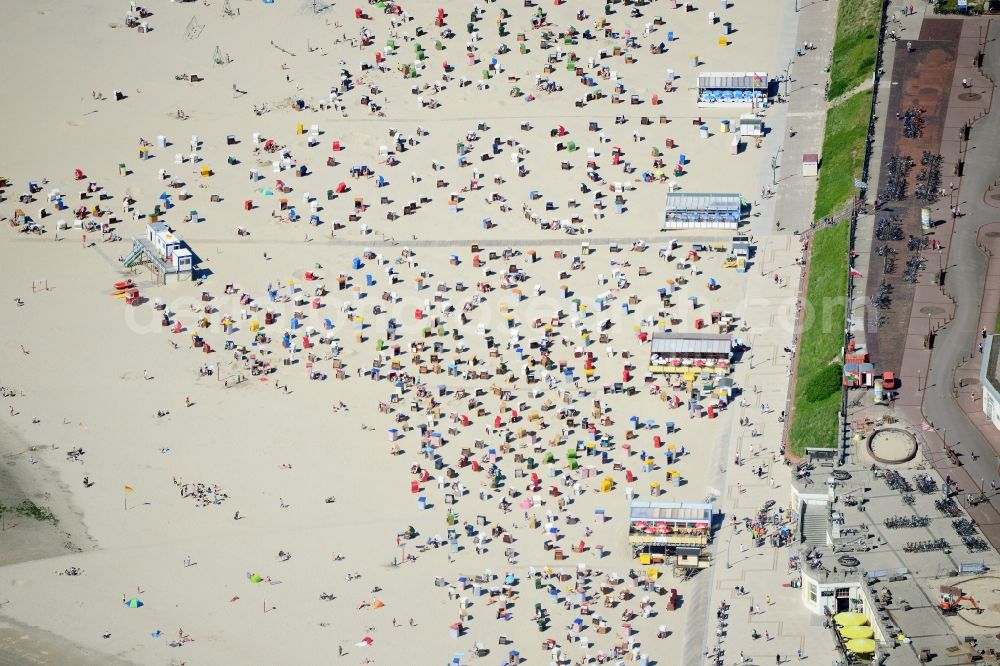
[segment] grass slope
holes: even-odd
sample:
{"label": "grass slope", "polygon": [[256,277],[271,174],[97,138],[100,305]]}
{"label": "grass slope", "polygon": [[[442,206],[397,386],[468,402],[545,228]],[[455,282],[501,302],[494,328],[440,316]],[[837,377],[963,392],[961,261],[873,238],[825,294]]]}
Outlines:
{"label": "grass slope", "polygon": [[846,319],[845,305],[848,281],[849,221],[844,221],[836,225],[819,230],[813,237],[806,295],[807,309],[799,342],[794,401],[789,437],[791,452],[800,455],[806,447],[835,447],[837,442],[837,426],[841,395],[839,390],[817,401],[810,401],[806,396],[807,387],[830,365],[839,362],[843,341],[844,323]]}
{"label": "grass slope", "polygon": [[868,122],[871,109],[872,94],[870,90],[857,93],[829,109],[827,114],[821,158],[822,162],[819,174],[814,212],[814,219],[819,220],[829,215],[852,196],[854,189],[853,179],[860,176],[864,158]]}
{"label": "grass slope", "polygon": [[837,26],[830,71],[831,77],[828,98],[832,100],[852,90],[863,82],[872,78],[876,58],[879,22],[881,13],[881,0],[843,0],[839,3]]}

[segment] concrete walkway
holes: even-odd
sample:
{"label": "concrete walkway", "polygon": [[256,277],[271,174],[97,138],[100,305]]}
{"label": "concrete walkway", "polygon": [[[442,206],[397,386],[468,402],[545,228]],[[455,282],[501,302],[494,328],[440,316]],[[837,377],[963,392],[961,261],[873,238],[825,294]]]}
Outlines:
{"label": "concrete walkway", "polygon": [[[772,664],[778,654],[783,662],[796,660],[796,650],[821,661],[834,650],[831,634],[822,629],[822,618],[803,611],[799,590],[786,586],[798,575],[786,568],[792,548],[754,547],[742,525],[735,531],[731,520],[752,516],[771,498],[787,508],[790,489],[790,470],[779,455],[784,425],[777,419],[786,402],[792,359],[782,349],[792,344],[802,274],[794,259],[802,257],[800,233],[810,229],[817,179],[801,175],[802,154],[821,152],[827,103],[825,99],[826,67],[833,40],[838,1],[799,2],[801,9],[776,38],[788,46],[790,102],[772,109],[767,118],[771,131],[762,149],[775,158],[776,171],[766,159],[759,176],[761,186],[774,188],[776,195],[758,203],[749,229],[757,246],[757,264],[747,273],[746,320],[752,329],[747,338],[753,353],[737,374],[747,405],[731,416],[732,430],[717,444],[717,486],[724,516],[723,526],[716,536],[713,566],[695,579],[694,588],[686,591],[689,599],[711,599],[690,621],[683,659],[677,663],[705,663],[704,652],[719,646],[724,652],[724,664],[738,663],[741,653],[753,664]],[[772,273],[779,273],[784,280],[786,296],[777,299],[760,296],[773,288]],[[724,599],[731,606],[727,626],[719,636],[715,613]],[[795,45],[809,41],[817,47],[800,58],[795,55]],[[746,587],[747,595],[735,596],[734,587]],[[740,427],[739,418],[748,417],[753,426]],[[704,619],[697,632],[691,630],[699,616]],[[744,461],[740,467],[732,464],[737,455]],[[753,473],[758,466],[765,469],[763,477]],[[760,411],[761,403],[770,408],[765,414]],[[763,637],[750,639],[754,629]],[[752,428],[762,434],[752,438]]]}

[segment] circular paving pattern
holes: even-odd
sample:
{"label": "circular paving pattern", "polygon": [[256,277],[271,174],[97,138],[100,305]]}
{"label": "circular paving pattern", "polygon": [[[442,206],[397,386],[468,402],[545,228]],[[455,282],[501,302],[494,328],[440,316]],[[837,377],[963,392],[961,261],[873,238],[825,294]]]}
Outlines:
{"label": "circular paving pattern", "polygon": [[857,568],[860,564],[860,560],[856,557],[849,555],[843,555],[837,558],[838,563],[845,567],[850,568]]}
{"label": "circular paving pattern", "polygon": [[935,306],[925,306],[919,309],[919,313],[927,315],[939,315],[944,313],[945,311],[943,308]]}
{"label": "circular paving pattern", "polygon": [[[1000,231],[990,231],[985,234],[986,237],[993,238],[1000,237]],[[993,199],[1000,201],[1000,194],[991,195]]]}
{"label": "circular paving pattern", "polygon": [[884,464],[898,464],[910,461],[914,458],[917,452],[917,443],[913,434],[906,430],[898,428],[886,428],[875,431],[869,438],[867,446],[869,454],[877,461]]}
{"label": "circular paving pattern", "polygon": [[958,96],[958,98],[963,101],[976,101],[980,100],[982,96],[977,93],[963,93]]}

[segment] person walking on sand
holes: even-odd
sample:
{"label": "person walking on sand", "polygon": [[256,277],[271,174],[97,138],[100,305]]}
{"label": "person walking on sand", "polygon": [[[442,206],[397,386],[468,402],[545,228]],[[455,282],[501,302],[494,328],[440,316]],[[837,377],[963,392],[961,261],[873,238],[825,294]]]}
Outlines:
{"label": "person walking on sand", "polygon": [[190,407],[191,405],[190,397],[186,396],[184,401],[185,407]]}

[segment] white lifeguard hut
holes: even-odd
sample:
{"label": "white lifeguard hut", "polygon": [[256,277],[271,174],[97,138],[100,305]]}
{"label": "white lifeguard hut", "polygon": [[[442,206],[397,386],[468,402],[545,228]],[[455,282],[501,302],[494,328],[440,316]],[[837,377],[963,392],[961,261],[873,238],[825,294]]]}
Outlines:
{"label": "white lifeguard hut", "polygon": [[152,222],[147,224],[145,236],[133,236],[133,251],[122,260],[124,268],[131,268],[145,264],[160,284],[165,284],[169,275],[175,276],[177,280],[189,280],[193,278],[194,266],[194,255],[181,239],[176,236],[164,222]]}

